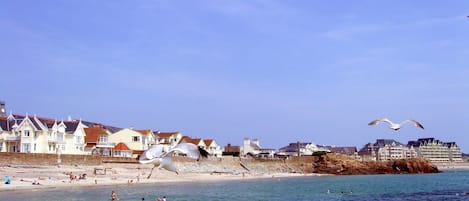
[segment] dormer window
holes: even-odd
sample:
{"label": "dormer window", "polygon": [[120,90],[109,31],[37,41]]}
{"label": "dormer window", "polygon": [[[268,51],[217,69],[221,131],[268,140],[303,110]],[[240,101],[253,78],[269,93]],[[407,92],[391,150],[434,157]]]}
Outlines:
{"label": "dormer window", "polygon": [[23,136],[28,137],[30,136],[30,131],[28,130],[24,130],[23,132]]}

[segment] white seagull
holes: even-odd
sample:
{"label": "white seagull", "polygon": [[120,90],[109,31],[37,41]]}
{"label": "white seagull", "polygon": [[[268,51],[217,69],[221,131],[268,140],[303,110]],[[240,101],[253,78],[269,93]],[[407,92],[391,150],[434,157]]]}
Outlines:
{"label": "white seagull", "polygon": [[377,119],[372,121],[367,125],[371,125],[370,126],[379,124],[380,122],[384,122],[389,124],[390,129],[392,129],[396,131],[400,129],[404,124],[413,124],[418,127],[422,129],[424,129],[424,127],[418,122],[414,120],[405,120],[400,123],[395,123],[386,118],[379,118],[381,119]]}
{"label": "white seagull", "polygon": [[152,172],[155,167],[163,168],[169,171],[176,172],[174,173],[179,174],[176,167],[173,164],[173,153],[178,152],[182,153],[191,158],[199,160],[202,157],[207,157],[209,153],[205,150],[192,143],[181,143],[167,151],[166,153],[163,149],[163,145],[155,145],[150,148],[142,153],[139,158],[139,163],[143,164],[147,164],[151,163],[155,165],[151,170],[151,171],[147,178],[150,179]]}

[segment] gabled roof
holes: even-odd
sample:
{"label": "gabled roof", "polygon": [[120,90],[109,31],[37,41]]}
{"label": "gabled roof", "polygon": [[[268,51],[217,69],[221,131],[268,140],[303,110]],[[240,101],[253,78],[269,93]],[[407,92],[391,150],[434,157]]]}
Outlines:
{"label": "gabled roof", "polygon": [[132,150],[124,143],[121,142],[119,143],[115,146],[114,150],[119,151],[125,151]]}
{"label": "gabled roof", "polygon": [[108,135],[107,131],[103,128],[97,127],[93,127],[89,128],[84,128],[84,131],[86,135],[85,138],[85,143],[93,143],[98,142],[98,139],[100,135]]}
{"label": "gabled roof", "polygon": [[149,135],[153,133],[151,130],[134,130],[142,134],[143,135]]}
{"label": "gabled roof", "polygon": [[158,138],[168,138],[174,135],[176,135],[180,133],[179,131],[174,131],[176,132],[159,132],[157,135]]}
{"label": "gabled roof", "polygon": [[394,143],[395,145],[400,146],[405,146],[405,145],[401,143],[391,139],[377,139],[375,144],[373,145],[380,148],[381,148],[385,146],[386,145],[390,145]]}
{"label": "gabled roof", "polygon": [[200,138],[195,138],[191,140],[191,144],[192,143],[196,145],[198,145],[202,142],[204,141]]}
{"label": "gabled roof", "polygon": [[56,123],[55,119],[54,121],[46,121],[45,124],[49,129],[53,128],[53,127]]}
{"label": "gabled roof", "polygon": [[210,146],[213,142],[214,144],[214,140],[212,139],[208,139],[204,140],[204,143],[207,145],[205,146]]}
{"label": "gabled roof", "polygon": [[68,132],[75,132],[80,122],[76,120],[71,120],[73,121],[63,121],[64,125],[65,123],[66,129],[65,131]]}
{"label": "gabled roof", "polygon": [[179,140],[178,144],[183,143],[192,143],[192,138],[188,136],[181,136],[183,137]]}

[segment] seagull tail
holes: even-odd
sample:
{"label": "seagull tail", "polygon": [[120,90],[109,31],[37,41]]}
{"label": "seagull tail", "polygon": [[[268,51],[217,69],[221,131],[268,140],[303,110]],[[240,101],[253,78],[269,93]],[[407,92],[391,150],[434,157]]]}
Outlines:
{"label": "seagull tail", "polygon": [[199,152],[201,157],[206,158],[208,157],[209,153],[204,149],[200,147],[198,147]]}

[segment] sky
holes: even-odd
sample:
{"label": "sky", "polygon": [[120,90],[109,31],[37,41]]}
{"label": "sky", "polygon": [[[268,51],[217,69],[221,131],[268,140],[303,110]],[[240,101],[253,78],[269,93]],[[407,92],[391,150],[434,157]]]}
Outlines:
{"label": "sky", "polygon": [[[70,118],[98,122],[116,127],[168,131],[179,131],[184,135],[207,139],[214,139],[221,145],[241,145],[244,138],[259,139],[261,147],[277,149],[297,141],[328,145],[361,147],[378,139],[393,139],[405,144],[410,140],[428,137],[434,137],[445,142],[455,141],[465,153],[469,153],[469,17],[469,1],[392,0],[388,1],[356,1],[334,0],[329,1],[239,0],[146,0],[126,1],[122,0],[48,1],[0,1],[0,100],[5,101],[7,113],[34,115],[61,120]],[[408,124],[396,133],[385,125],[367,126],[369,122],[382,116],[397,122],[412,118],[423,124],[424,130]]]}

